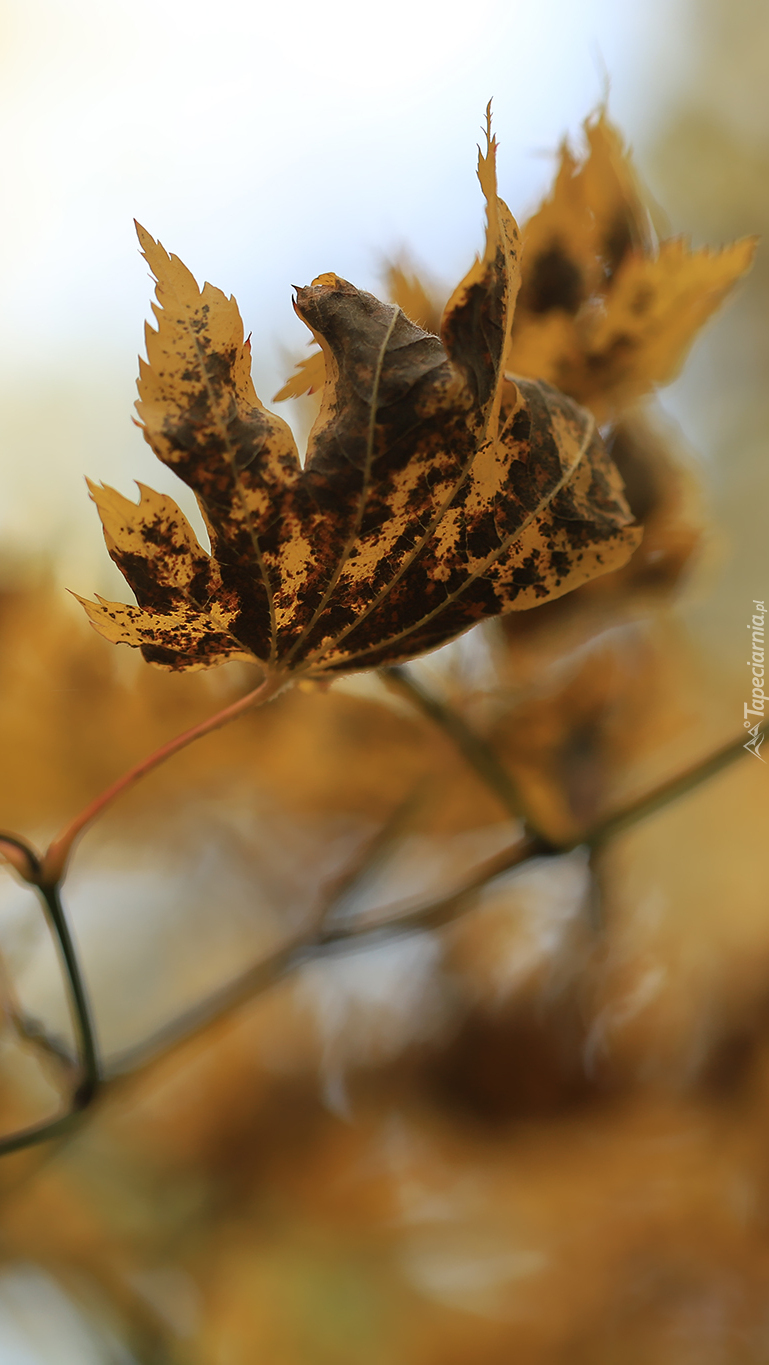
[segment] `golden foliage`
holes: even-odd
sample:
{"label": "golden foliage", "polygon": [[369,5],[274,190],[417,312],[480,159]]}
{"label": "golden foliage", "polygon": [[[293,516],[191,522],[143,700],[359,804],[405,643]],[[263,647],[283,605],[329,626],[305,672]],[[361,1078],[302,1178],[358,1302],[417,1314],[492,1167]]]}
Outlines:
{"label": "golden foliage", "polygon": [[385,272],[384,281],[388,298],[402,310],[413,322],[431,332],[440,334],[441,308],[436,305],[433,289],[429,289],[426,285],[405,261],[390,263]]}
{"label": "golden foliage", "polygon": [[275,395],[273,401],[283,401],[290,398],[300,398],[306,395],[312,395],[322,390],[325,382],[325,364],[322,350],[317,350],[297,362],[296,373],[292,375]]}
{"label": "golden foliage", "polygon": [[[98,1107],[63,1145],[10,1158],[1,1169],[5,1264],[33,1263],[51,1274],[140,1359],[184,1365],[359,1365],[500,1365],[679,1365],[681,1358],[758,1365],[766,1358],[766,1125],[768,1108],[766,772],[750,759],[606,847],[546,858],[485,888],[451,927],[310,964],[105,1090]],[[470,767],[450,737],[370,678],[367,689],[294,690],[174,759],[109,819],[104,857],[118,877],[145,860],[149,840],[222,846],[228,879],[209,914],[223,918],[241,842],[253,921],[267,919],[258,893],[264,844],[273,840],[290,869],[274,894],[284,935],[384,830],[377,857],[337,910],[340,920],[411,894],[440,895],[481,852],[511,837],[510,808]],[[733,693],[688,642],[680,620],[654,611],[677,583],[699,539],[699,511],[690,473],[660,423],[636,409],[617,421],[609,445],[644,540],[629,561],[568,596],[502,620],[485,670],[423,666],[502,762],[531,817],[552,840],[574,838],[591,822],[719,743]],[[165,677],[132,666],[72,620],[46,586],[0,595],[0,742],[4,763],[0,823],[46,829],[146,751],[242,687],[244,668],[235,661],[219,674]],[[610,307],[609,247],[660,278],[639,186],[604,116],[587,124],[590,154],[580,166],[565,149],[556,192],[530,231],[545,253],[553,225],[582,213],[569,241],[591,291]],[[139,509],[110,490],[94,488],[110,549],[138,590],[181,600],[211,568],[171,500],[144,489]],[[667,253],[678,313],[639,330],[632,372],[607,364],[595,408],[624,403],[639,379],[672,364],[716,296],[714,260]],[[236,308],[146,239],[165,290],[186,291],[190,309],[209,307],[208,335],[233,356],[233,387],[199,412],[198,436],[207,449],[231,420],[279,432],[253,395]],[[143,377],[142,416],[154,444],[172,464],[186,457],[177,433],[190,404],[182,370],[197,364],[192,335],[164,335],[167,293]],[[145,960],[166,967],[169,998],[211,953],[204,934],[183,966],[151,924]],[[2,1037],[2,1123],[22,1122],[41,1082],[15,1072]],[[455,332],[483,292],[497,240],[448,309]],[[106,1034],[121,1000],[135,1014],[151,985],[122,971],[100,1021]],[[390,279],[406,313],[427,306],[406,270]],[[350,296],[326,279],[314,298],[346,310]],[[311,861],[342,832],[348,862]],[[108,968],[108,951],[88,943],[91,980]],[[189,924],[189,909],[168,885],[169,909]],[[334,430],[328,402],[318,430]],[[152,535],[170,552],[153,557]]]}
{"label": "golden foliage", "polygon": [[623,478],[628,505],[642,528],[641,544],[623,567],[586,583],[569,596],[533,609],[529,613],[501,617],[499,625],[510,647],[511,674],[519,680],[541,671],[547,660],[557,660],[613,624],[647,613],[674,591],[691,568],[703,538],[702,496],[692,462],[680,448],[680,437],[649,405],[634,410],[617,423],[608,439],[612,457]]}
{"label": "golden foliage", "polygon": [[[491,1365],[516,1353],[539,1365],[559,1365],[575,1353],[613,1365],[630,1338],[638,1365],[669,1359],[680,1339],[700,1341],[693,1304],[721,1303],[725,1341],[759,1329],[766,1253],[761,1226],[733,1191],[765,1188],[766,1054],[759,1023],[769,944],[761,924],[766,787],[745,763],[719,787],[637,832],[597,866],[607,929],[596,937],[580,899],[580,868],[542,865],[526,878],[499,883],[445,938],[426,975],[409,988],[412,945],[396,959],[391,991],[350,989],[356,975],[382,971],[381,949],[328,968],[325,994],[303,973],[112,1088],[81,1132],[35,1173],[41,1152],[5,1165],[4,1256],[43,1267],[143,1357],[212,1365],[224,1354],[244,1365],[260,1350],[289,1365],[329,1360]],[[176,792],[194,806],[209,788],[245,772],[282,807],[324,821],[333,808],[378,820],[428,774],[435,809],[408,831],[437,835],[430,857],[459,831],[498,822],[502,812],[436,730],[388,703],[334,691],[288,694],[153,779],[123,830],[123,859],[135,857],[138,820],[157,828]],[[635,629],[599,643],[536,696],[515,697],[489,733],[549,829],[569,828],[714,740],[712,722],[685,730],[692,675],[706,673],[673,629]],[[77,782],[103,781],[104,735],[115,745],[127,718],[137,724],[139,747],[211,699],[206,678],[113,674],[97,638],[78,630],[43,593],[6,600],[4,658],[21,666],[36,724],[13,746],[13,709],[5,718],[7,800],[24,774],[24,742],[40,773],[50,736],[79,727],[80,749],[59,750],[56,765],[82,765]],[[81,742],[90,668],[101,707],[91,749]],[[689,848],[709,830],[700,872],[683,874],[681,820]],[[323,1103],[339,1066],[353,1123]],[[644,905],[672,885],[678,910],[655,919]],[[748,919],[720,911],[730,879]],[[758,1039],[736,1072],[729,1058],[742,1037]],[[60,651],[58,692],[48,686],[48,648]],[[739,884],[722,858],[723,842],[740,853]],[[722,1068],[739,1089],[739,1105],[724,1105]],[[18,1081],[4,1102],[5,1122],[19,1113]]]}
{"label": "golden foliage", "polygon": [[523,228],[523,285],[507,359],[510,371],[544,378],[592,409],[600,423],[608,421],[644,394],[676,377],[700,328],[751,265],[757,240],[749,237],[719,251],[693,250],[680,238],[657,244],[635,173],[620,136],[602,110],[586,122],[587,155],[580,164],[565,144],[552,195]]}
{"label": "golden foliage", "polygon": [[195,491],[211,537],[212,555],[205,554],[176,504],[143,486],[138,507],[112,490],[93,489],[111,555],[136,593],[138,606],[83,603],[94,626],[111,641],[139,646],[150,663],[183,672],[238,658],[261,665],[266,677],[317,676],[403,660],[441,644],[484,618],[549,600],[624,562],[638,542],[617,476],[589,416],[541,383],[508,381],[502,370],[519,282],[517,226],[496,191],[496,148],[488,127],[486,154],[479,154],[478,174],[487,207],[486,249],[451,296],[442,319],[442,342],[410,322],[405,315],[329,274],[298,291],[296,309],[321,341],[326,361],[323,399],[303,470],[287,425],[264,409],[254,392],[243,328],[235,303],[207,284],[200,292],[186,268],[139,228],[144,253],[157,278],[156,329],[147,329],[148,362],[141,366],[138,409],[149,445]]}

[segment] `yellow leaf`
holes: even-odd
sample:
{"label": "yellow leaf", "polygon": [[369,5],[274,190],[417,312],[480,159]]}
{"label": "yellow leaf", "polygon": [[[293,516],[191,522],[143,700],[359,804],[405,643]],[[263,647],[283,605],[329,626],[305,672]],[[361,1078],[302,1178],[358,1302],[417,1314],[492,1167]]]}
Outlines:
{"label": "yellow leaf", "polygon": [[557,308],[573,316],[582,303],[604,287],[605,281],[631,248],[649,249],[652,242],[650,225],[635,174],[620,135],[601,110],[584,124],[588,152],[580,164],[565,143],[560,150],[560,164],[552,193],[523,228],[523,282],[521,313],[543,315]]}
{"label": "yellow leaf", "polygon": [[322,389],[325,379],[325,367],[322,350],[317,350],[297,362],[294,373],[274,396],[273,401],[279,402],[292,398],[300,398],[306,395],[310,395]]}
{"label": "yellow leaf", "polygon": [[591,409],[601,423],[614,418],[639,397],[676,376],[697,333],[752,262],[755,239],[742,239],[721,251],[692,251],[680,238],[657,245],[631,159],[603,110],[584,125],[589,150],[581,163],[563,146],[560,166],[552,194],[523,229],[523,284],[506,363],[511,372],[545,379]]}
{"label": "yellow leaf", "polygon": [[676,377],[700,328],[752,264],[756,243],[754,238],[744,238],[717,252],[706,248],[693,252],[684,239],[664,241],[655,257],[646,257],[635,252],[625,258],[616,274],[606,300],[605,310],[585,326],[586,349],[581,386],[585,400],[600,409],[627,405],[655,385],[666,384]]}

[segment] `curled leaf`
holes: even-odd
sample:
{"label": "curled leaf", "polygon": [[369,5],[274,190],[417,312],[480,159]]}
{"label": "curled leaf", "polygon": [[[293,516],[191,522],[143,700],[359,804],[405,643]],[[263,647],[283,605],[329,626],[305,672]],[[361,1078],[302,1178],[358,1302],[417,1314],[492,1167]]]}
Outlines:
{"label": "curled leaf", "polygon": [[200,291],[187,269],[140,228],[140,241],[157,280],[156,329],[147,328],[147,360],[140,369],[138,412],[152,450],[195,492],[210,534],[211,554],[205,554],[175,503],[144,488],[138,507],[110,490],[94,490],[110,552],[137,595],[137,606],[84,603],[91,621],[106,638],[140,647],[151,662],[176,671],[205,668],[229,658],[248,658],[272,674],[318,676],[404,660],[441,644],[482,619],[549,599],[625,561],[638,541],[620,481],[589,414],[544,383],[511,380],[504,372],[519,281],[518,227],[496,191],[495,144],[489,131],[477,168],[488,211],[485,250],[455,291],[444,312],[440,339],[411,322],[402,312],[330,274],[297,291],[296,309],[322,347],[325,377],[321,407],[302,468],[287,424],[263,408],[251,383],[249,354],[236,304],[207,283]]}
{"label": "curled leaf", "polygon": [[[442,304],[437,302],[434,287],[429,286],[406,261],[402,260],[388,263],[384,278],[388,299],[402,310],[406,317],[422,328],[437,335],[440,331]],[[294,372],[274,396],[273,401],[279,402],[311,395],[322,389],[325,377],[325,364],[322,350],[318,349],[297,361]]]}

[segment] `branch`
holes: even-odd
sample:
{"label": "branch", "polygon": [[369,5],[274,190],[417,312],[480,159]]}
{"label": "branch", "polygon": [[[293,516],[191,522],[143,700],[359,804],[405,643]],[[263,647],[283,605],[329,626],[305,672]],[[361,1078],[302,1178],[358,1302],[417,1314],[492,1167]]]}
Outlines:
{"label": "branch", "polygon": [[[721,747],[705,759],[660,784],[651,791],[594,824],[585,833],[570,844],[569,849],[583,844],[593,848],[606,842],[632,825],[661,809],[698,786],[730,765],[744,753],[746,741],[743,735]],[[765,736],[769,730],[769,719],[759,724],[758,735]]]}
{"label": "branch", "polygon": [[[109,1069],[111,1077],[128,1073],[183,1044],[191,1034],[237,1010],[305,963],[336,949],[366,944],[372,940],[434,930],[452,922],[465,912],[475,895],[494,879],[539,858],[560,856],[581,847],[600,850],[607,840],[688,793],[740,757],[744,750],[744,737],[739,737],[697,764],[601,820],[570,841],[555,844],[533,831],[477,866],[455,890],[445,896],[415,905],[391,905],[378,914],[331,926],[322,917],[261,962],[215,992],[190,1011],[165,1026],[138,1048],[133,1048],[115,1058]],[[760,726],[760,733],[767,732],[769,721]]]}
{"label": "branch", "polygon": [[75,1107],[80,1108],[88,1104],[96,1092],[100,1079],[100,1072],[92,1013],[77,955],[61,902],[58,886],[50,887],[41,886],[38,890],[47,917],[54,931],[69,985],[78,1045],[78,1052],[83,1074],[74,1098]]}
{"label": "branch", "polygon": [[[459,887],[448,895],[415,906],[393,905],[378,914],[335,925],[328,922],[342,895],[348,894],[372,866],[401,823],[402,815],[397,811],[387,827],[387,837],[380,830],[346,876],[331,883],[315,922],[249,970],[164,1027],[141,1045],[116,1057],[109,1068],[110,1080],[137,1070],[186,1042],[190,1035],[226,1017],[302,965],[335,949],[362,945],[375,939],[434,930],[460,917],[477,892],[495,878],[540,857],[559,856],[581,846],[599,850],[612,837],[688,793],[740,757],[746,747],[743,735],[701,761],[600,821],[569,842],[554,844],[532,832],[476,867]],[[69,1132],[80,1108],[84,1108],[94,1092],[87,1079],[76,1094],[72,1113],[0,1141],[0,1155]],[[31,871],[36,855],[16,836],[0,836],[0,852],[16,865],[28,861]],[[82,1054],[88,1053],[88,1010],[81,984],[80,995],[70,974],[73,996],[82,1009],[80,1038]],[[91,1041],[91,1082],[96,1083],[97,1070]],[[769,727],[766,721],[757,730],[763,736]],[[242,700],[253,702],[255,693]],[[77,977],[77,962],[72,958]]]}
{"label": "branch", "polygon": [[404,695],[424,714],[447,734],[468,764],[495,794],[508,813],[517,818],[526,818],[525,802],[512,778],[489,744],[471,728],[460,714],[433,694],[403,665],[393,665],[378,670],[386,682]]}

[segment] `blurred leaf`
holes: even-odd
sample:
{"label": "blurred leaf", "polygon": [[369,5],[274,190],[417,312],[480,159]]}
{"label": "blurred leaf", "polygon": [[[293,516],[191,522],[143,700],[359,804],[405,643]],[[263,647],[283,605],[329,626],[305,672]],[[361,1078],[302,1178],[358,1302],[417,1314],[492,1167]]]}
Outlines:
{"label": "blurred leaf", "polygon": [[[622,800],[633,786],[650,786],[662,776],[658,766],[666,747],[685,735],[691,720],[686,704],[688,676],[697,670],[702,691],[705,681],[703,666],[681,630],[661,617],[649,623],[642,621],[599,635],[570,657],[566,654],[545,673],[542,649],[533,648],[529,681],[494,728],[492,738],[499,747],[538,822],[554,840],[573,838]],[[677,769],[672,757],[664,765],[668,775]]]}
{"label": "blurred leaf", "polygon": [[[699,330],[751,265],[757,238],[745,238],[720,251],[691,249],[682,237],[658,242],[653,220],[661,216],[640,182],[623,139],[602,108],[585,122],[586,155],[580,160],[564,142],[553,191],[522,229],[521,288],[505,362],[508,373],[545,380],[593,411],[601,423],[618,418],[634,401],[676,377]],[[437,290],[410,267],[391,265],[386,275],[390,297],[420,324],[439,333],[441,308]],[[290,396],[304,391],[299,374],[290,382]]]}
{"label": "blurred leaf", "polygon": [[384,280],[390,301],[400,307],[405,314],[416,324],[437,335],[440,334],[442,308],[436,303],[434,287],[429,287],[405,260],[389,263],[385,273]]}
{"label": "blurred leaf", "polygon": [[639,397],[676,376],[697,333],[752,263],[757,239],[745,238],[720,251],[692,251],[682,238],[665,241],[656,248],[649,215],[632,163],[619,135],[602,110],[584,124],[588,151],[580,163],[565,144],[561,151],[561,163],[552,194],[523,228],[523,284],[505,365],[512,372],[544,378],[590,408],[601,423],[611,419]]}
{"label": "blurred leaf", "polygon": [[654,236],[641,188],[620,134],[602,109],[584,122],[587,153],[581,163],[565,142],[560,149],[560,164],[550,196],[527,222],[522,232],[527,260],[521,299],[523,315],[547,313],[555,307],[573,315],[584,301],[602,290],[625,256],[633,250],[651,251]]}
{"label": "blurred leaf", "polygon": [[297,362],[296,371],[275,395],[273,401],[283,401],[290,398],[299,398],[305,395],[311,395],[324,388],[325,380],[325,363],[322,350],[318,350]]}

